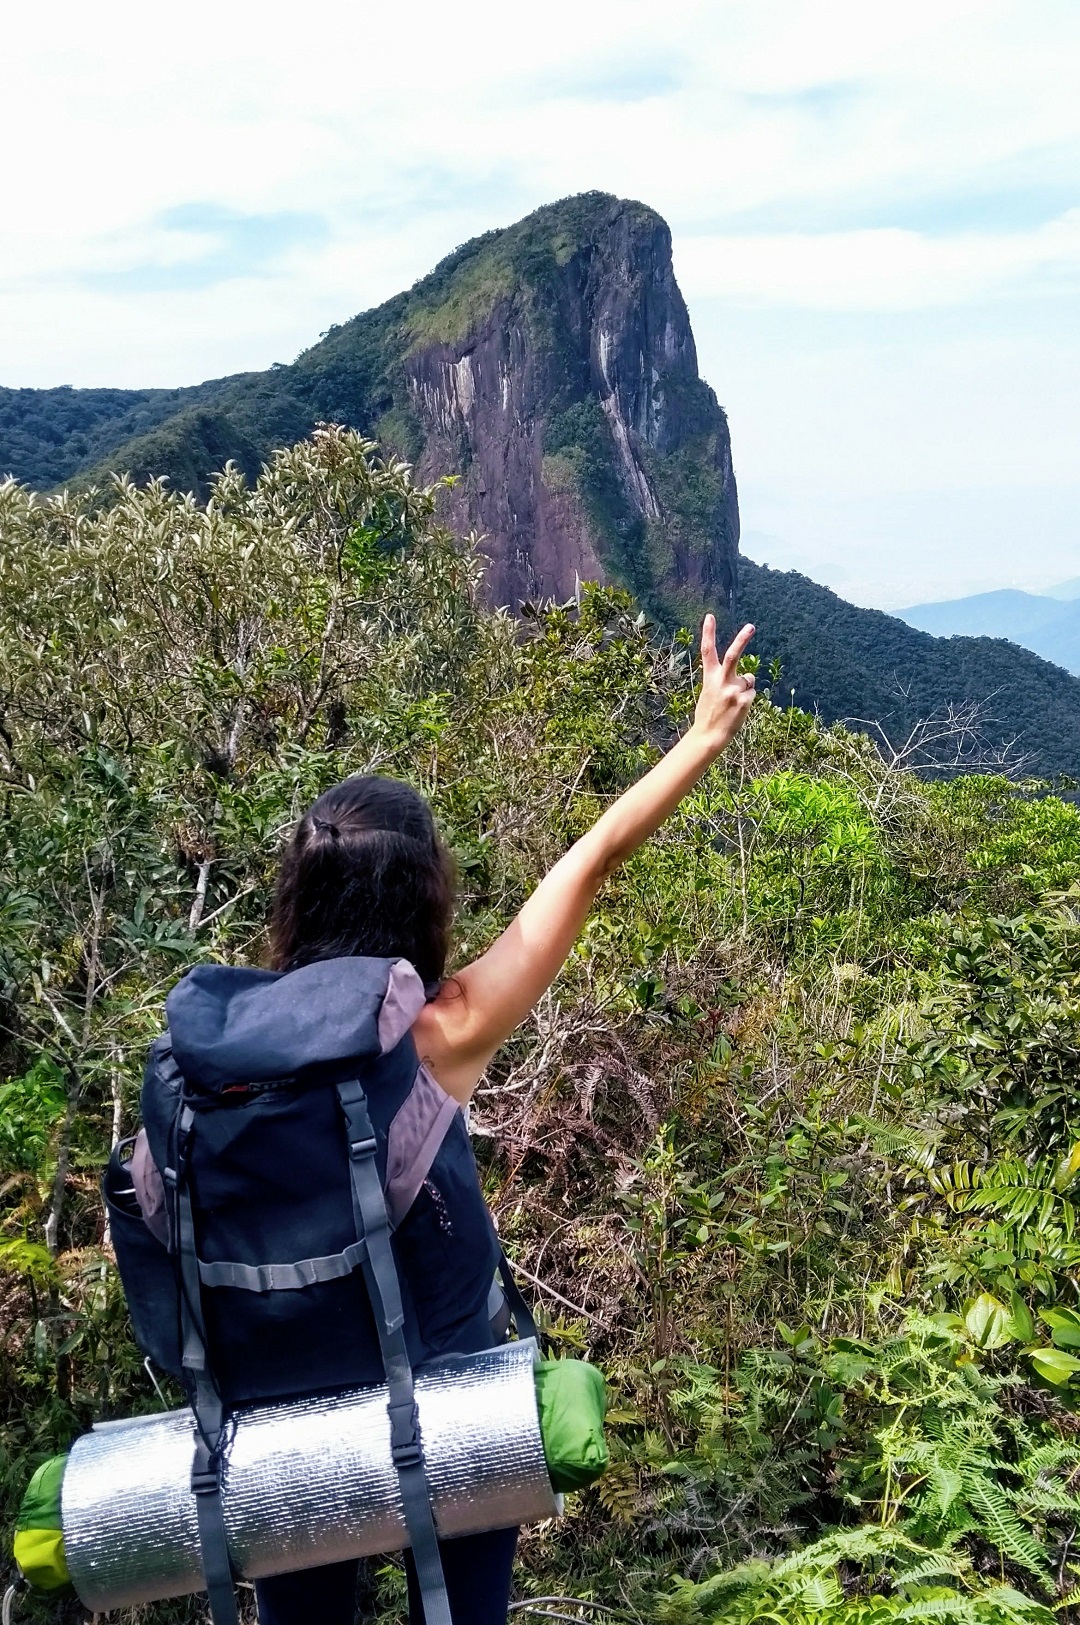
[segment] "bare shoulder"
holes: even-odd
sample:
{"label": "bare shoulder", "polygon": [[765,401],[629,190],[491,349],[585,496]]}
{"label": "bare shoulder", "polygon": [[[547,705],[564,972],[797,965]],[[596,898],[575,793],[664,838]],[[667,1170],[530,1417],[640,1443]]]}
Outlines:
{"label": "bare shoulder", "polygon": [[451,977],[443,985],[436,996],[422,1008],[412,1026],[411,1033],[419,1058],[446,1092],[464,1104],[470,1099],[483,1070],[483,1064],[477,1065],[476,1058],[469,1055],[469,1007],[465,989],[457,978]]}

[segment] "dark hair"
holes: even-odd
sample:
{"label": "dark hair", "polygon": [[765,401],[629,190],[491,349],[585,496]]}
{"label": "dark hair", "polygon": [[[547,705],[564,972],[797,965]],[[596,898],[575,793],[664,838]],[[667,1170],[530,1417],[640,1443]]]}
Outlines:
{"label": "dark hair", "polygon": [[437,984],[444,974],[453,906],[454,873],[452,858],[438,836],[428,803],[411,786],[386,776],[354,776],[323,793],[299,822],[284,855],[278,877],[271,926],[271,962],[277,970],[290,970],[323,958],[360,955],[404,957],[412,963],[425,983]]}

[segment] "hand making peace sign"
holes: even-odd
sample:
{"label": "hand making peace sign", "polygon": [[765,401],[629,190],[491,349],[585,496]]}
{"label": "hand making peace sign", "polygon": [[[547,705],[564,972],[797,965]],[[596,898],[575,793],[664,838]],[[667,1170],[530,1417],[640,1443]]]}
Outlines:
{"label": "hand making peace sign", "polygon": [[694,728],[707,741],[714,754],[719,754],[743,725],[755,698],[755,678],[753,674],[738,672],[738,663],[756,630],[752,624],[743,625],[720,660],[716,652],[716,616],[707,614],[703,623],[701,641],[702,684],[695,711]]}

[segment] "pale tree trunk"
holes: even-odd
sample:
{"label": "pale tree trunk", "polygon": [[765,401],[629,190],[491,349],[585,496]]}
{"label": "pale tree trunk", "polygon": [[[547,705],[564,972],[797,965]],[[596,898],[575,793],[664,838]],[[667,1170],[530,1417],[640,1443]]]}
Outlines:
{"label": "pale tree trunk", "polygon": [[211,859],[203,859],[199,864],[196,888],[189,915],[189,931],[196,931],[203,917],[207,895],[211,863]]}
{"label": "pale tree trunk", "polygon": [[50,1254],[55,1256],[58,1249],[59,1228],[63,1211],[66,1181],[69,1166],[72,1131],[80,1092],[78,1075],[72,1070],[68,1075],[67,1103],[62,1127],[52,1188],[50,1208],[44,1227],[45,1244]]}
{"label": "pale tree trunk", "polygon": [[123,1122],[123,1095],[122,1091],[124,1054],[121,1050],[117,1055],[111,1076],[112,1114],[111,1148],[115,1148],[121,1137]]}
{"label": "pale tree trunk", "polygon": [[[123,1124],[123,1052],[119,1051],[116,1055],[111,1075],[112,1120],[110,1149],[114,1149],[121,1139]],[[102,1245],[105,1251],[111,1250],[111,1227],[108,1207],[106,1206]]]}

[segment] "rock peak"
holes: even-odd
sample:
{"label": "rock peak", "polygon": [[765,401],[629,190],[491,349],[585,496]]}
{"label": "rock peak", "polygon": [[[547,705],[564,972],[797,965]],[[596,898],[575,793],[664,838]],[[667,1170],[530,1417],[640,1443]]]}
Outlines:
{"label": "rock peak", "polygon": [[[423,435],[418,468],[425,477],[455,466],[464,472],[454,497],[456,521],[487,534],[492,561],[489,587],[496,601],[517,605],[527,598],[570,596],[578,579],[610,579],[632,588],[650,608],[670,618],[672,610],[728,606],[734,586],[738,536],[738,511],[727,424],[712,392],[700,379],[688,314],[672,270],[670,231],[661,217],[643,205],[596,192],[547,205],[516,225],[463,246],[416,289],[415,335],[404,359],[405,389]],[[687,500],[690,484],[704,500],[692,515]]]}
{"label": "rock peak", "polygon": [[160,473],[205,497],[212,474],[232,457],[252,478],[273,449],[303,436],[320,420],[343,422],[371,435],[416,464],[419,479],[460,474],[449,503],[452,523],[483,532],[492,563],[487,586],[493,601],[517,607],[526,599],[571,597],[579,580],[598,579],[625,585],[662,619],[695,618],[704,606],[724,609],[734,592],[739,517],[727,424],[713,392],[699,377],[690,319],[673,274],[670,231],[662,218],[642,203],[595,191],[546,204],[518,222],[462,244],[408,291],[332,329],[292,364],[174,391],[0,391],[0,469],[43,487],[127,470],[138,481]]}

